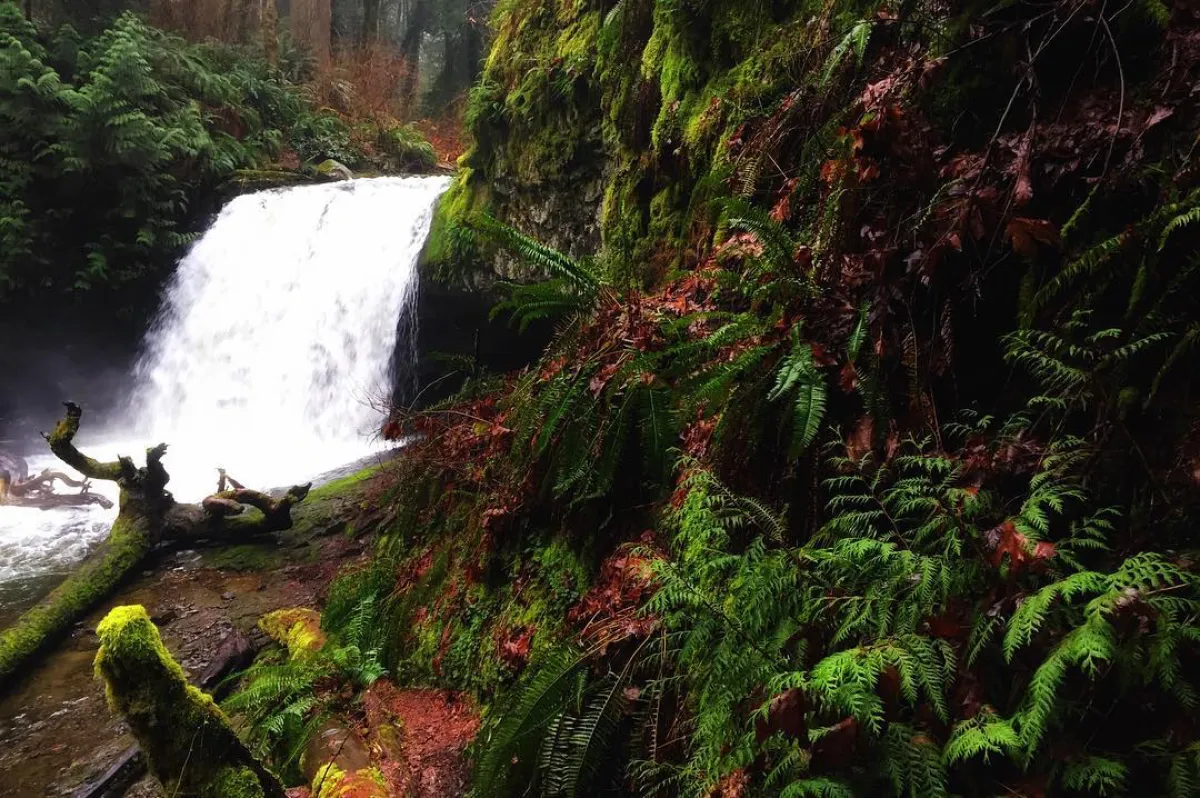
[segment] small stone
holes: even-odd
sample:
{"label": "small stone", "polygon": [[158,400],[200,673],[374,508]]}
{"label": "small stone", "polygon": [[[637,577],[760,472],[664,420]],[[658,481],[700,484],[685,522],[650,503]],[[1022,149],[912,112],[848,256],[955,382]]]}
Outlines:
{"label": "small stone", "polygon": [[231,591],[226,591],[221,594],[222,600],[229,601],[233,599],[236,595]]}

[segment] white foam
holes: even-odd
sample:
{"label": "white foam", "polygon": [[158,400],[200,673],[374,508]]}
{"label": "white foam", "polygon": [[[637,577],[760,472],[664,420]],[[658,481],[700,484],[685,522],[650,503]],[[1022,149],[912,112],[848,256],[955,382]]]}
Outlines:
{"label": "white foam", "polygon": [[[376,178],[258,193],[233,199],[179,265],[167,289],[161,314],[152,326],[137,367],[127,423],[92,436],[103,443],[80,447],[98,459],[111,460],[120,452],[141,461],[146,446],[162,441],[171,446],[164,462],[172,477],[169,488],[179,500],[196,501],[214,490],[219,466],[247,486],[272,487],[305,481],[337,465],[363,457],[379,447],[374,435],[382,419],[380,404],[390,393],[393,353],[412,344],[397,338],[405,314],[414,311],[417,257],[428,233],[434,202],[449,182],[444,178]],[[45,511],[0,507],[0,582],[69,568],[103,537],[116,511],[96,508]],[[59,463],[38,457],[30,471]],[[94,488],[115,496],[115,486],[96,484]]]}

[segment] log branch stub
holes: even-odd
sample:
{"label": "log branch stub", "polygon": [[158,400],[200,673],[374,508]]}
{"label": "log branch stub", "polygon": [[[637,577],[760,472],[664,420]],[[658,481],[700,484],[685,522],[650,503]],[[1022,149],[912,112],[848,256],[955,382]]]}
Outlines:
{"label": "log branch stub", "polygon": [[51,450],[58,458],[86,477],[111,481],[119,481],[132,467],[132,462],[127,458],[120,458],[115,462],[102,462],[81,453],[73,443],[74,437],[78,433],[82,411],[80,407],[69,401],[63,403],[67,410],[66,415],[57,424],[51,433],[42,435],[48,442]]}

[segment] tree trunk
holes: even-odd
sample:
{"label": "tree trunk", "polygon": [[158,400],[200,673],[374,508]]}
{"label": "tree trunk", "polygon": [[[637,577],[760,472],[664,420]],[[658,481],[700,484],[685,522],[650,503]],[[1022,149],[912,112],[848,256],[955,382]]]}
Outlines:
{"label": "tree trunk", "polygon": [[308,48],[317,65],[318,71],[325,72],[329,67],[332,30],[332,13],[330,0],[293,0],[290,6],[290,25],[293,38],[299,43]]}
{"label": "tree trunk", "polygon": [[119,512],[107,540],[61,585],[0,635],[0,687],[7,683],[31,657],[64,632],[119,585],[161,543],[240,540],[256,534],[286,530],[292,526],[291,508],[307,496],[310,485],[295,486],[279,499],[257,491],[237,489],[216,494],[199,505],[177,503],[165,488],[170,478],[161,462],[167,448],[166,443],[147,450],[145,467],[136,468],[128,456],[112,462],[100,462],[81,453],[73,444],[82,413],[78,406],[66,402],[67,414],[47,437],[52,452],[87,479],[115,481],[120,486]]}
{"label": "tree trunk", "polygon": [[261,15],[261,21],[260,34],[265,56],[269,64],[273,67],[277,67],[279,60],[279,22],[278,7],[275,0],[263,0],[264,5]]}
{"label": "tree trunk", "polygon": [[419,74],[420,68],[419,59],[422,40],[431,19],[429,0],[413,0],[400,45],[400,49],[407,68],[402,81],[401,98],[406,114],[411,115],[415,110],[416,93],[419,86]]}
{"label": "tree trunk", "polygon": [[378,34],[380,0],[363,0],[363,24],[360,37],[360,41],[364,44],[369,44],[377,38]]}

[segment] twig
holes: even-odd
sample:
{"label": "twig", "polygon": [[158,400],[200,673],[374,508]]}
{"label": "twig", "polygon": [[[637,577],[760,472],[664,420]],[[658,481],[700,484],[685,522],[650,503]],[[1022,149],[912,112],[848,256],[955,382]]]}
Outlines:
{"label": "twig", "polygon": [[1102,24],[1112,46],[1120,80],[1120,94],[1117,124],[1110,143],[1103,170],[1100,179],[1102,183],[1107,175],[1118,135],[1122,127],[1125,101],[1125,77],[1118,47],[1107,20],[1103,14],[1107,4],[1107,0],[1101,9],[1098,21]]}

